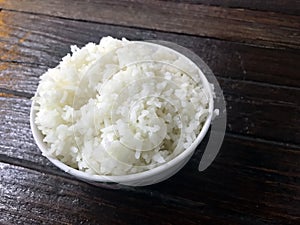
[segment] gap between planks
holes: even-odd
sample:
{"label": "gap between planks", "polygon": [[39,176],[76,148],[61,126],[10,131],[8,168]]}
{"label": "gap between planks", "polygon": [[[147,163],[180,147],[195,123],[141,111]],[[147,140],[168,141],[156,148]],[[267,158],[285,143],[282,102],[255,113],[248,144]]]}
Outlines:
{"label": "gap between planks", "polygon": [[[145,189],[137,187],[133,187],[116,184],[112,184],[102,183],[101,188],[113,190],[118,190],[135,193],[141,194],[158,199],[162,199],[166,202],[179,206],[196,207],[194,206],[200,207],[205,206],[205,204],[191,200],[181,197],[177,197],[169,195],[159,193],[158,191],[149,189]],[[90,185],[96,188],[96,186],[89,184],[74,177],[62,171],[55,167],[55,170],[49,169],[44,168],[48,168],[25,160],[8,157],[4,155],[0,154],[0,163],[2,163],[26,169],[54,177],[59,177],[68,181],[69,182],[74,183],[81,182],[86,185]]]}
{"label": "gap between planks", "polygon": [[[217,29],[212,29],[208,27],[199,32],[192,28],[176,24],[177,28],[171,26],[172,24],[159,25],[158,21],[150,23],[147,19],[135,23],[126,13],[120,16],[124,19],[117,20],[105,14],[103,17],[96,17],[91,15],[85,16],[87,14],[79,13],[79,18],[73,18],[63,11],[55,10],[55,12],[41,11],[35,11],[39,8],[31,10],[27,8],[29,3],[26,3],[20,7],[12,5],[4,6],[3,11],[8,11],[34,15],[40,15],[69,20],[116,26],[120,26],[130,28],[137,28],[147,30],[160,31],[169,33],[190,35],[193,36],[202,37],[244,44],[246,43],[251,46],[257,46],[266,48],[285,49],[299,49],[299,43],[294,36],[299,35],[297,31],[291,33],[289,38],[282,36],[288,31],[295,28],[293,23],[297,23],[296,16],[292,15],[288,15],[292,27],[289,27],[284,23],[278,26],[274,21],[281,23],[285,20],[280,20],[276,17],[272,18],[269,22],[267,18],[262,18],[261,21],[253,21],[253,18],[257,18],[261,17],[249,14],[244,21],[232,16],[226,19],[233,22],[233,28],[222,31],[223,28],[220,25],[218,20],[222,21],[224,16],[221,15],[225,13],[221,10],[231,9],[200,4],[200,12],[206,12],[205,8],[211,9],[212,11],[217,10],[217,17],[210,16],[208,20],[212,23],[212,26],[220,27]],[[191,4],[168,2],[175,10],[178,4],[191,7]],[[264,30],[269,28],[279,32],[277,36],[272,34],[274,32],[264,33]],[[246,33],[249,33],[251,29],[254,36],[257,35],[254,39],[249,37]],[[239,9],[228,12],[228,14],[241,13]],[[160,16],[162,15],[153,13],[151,8],[149,16]],[[187,8],[187,12],[183,14],[183,19],[188,19],[184,16],[190,15]],[[190,22],[196,22],[197,20],[193,16]],[[281,13],[269,12],[270,15],[280,14]],[[121,10],[124,5],[121,5],[117,10]],[[255,11],[263,15],[263,11]],[[207,24],[202,17],[202,23]],[[254,22],[260,26],[253,26]],[[248,13],[252,10],[245,9]],[[160,1],[154,1],[156,5]],[[135,7],[131,10],[138,10]],[[266,29],[261,29],[263,25]],[[138,0],[137,3],[142,4]],[[242,33],[238,34],[240,30]]]}
{"label": "gap between planks", "polygon": [[[279,13],[283,15],[292,15],[299,16],[300,5],[300,1],[296,0],[296,4],[295,5],[295,0],[285,1],[285,3],[282,3],[286,6],[290,4],[291,8],[290,10],[289,7],[282,10],[279,5],[276,5],[276,1],[272,2],[273,3],[269,2],[264,3],[263,1],[259,0],[258,1],[262,5],[257,8],[255,8],[257,1],[252,0],[247,2],[253,2],[254,2],[254,6],[252,6],[252,7],[243,1],[234,1],[222,0],[218,1],[210,0],[175,0],[175,2],[180,2],[193,5],[204,5],[217,7],[235,9],[241,10],[245,9],[247,10],[263,12],[270,13]],[[270,5],[273,9],[273,7],[278,7],[275,10],[270,8]],[[170,1],[168,0],[161,0],[164,1]],[[246,5],[243,6],[243,4],[246,4]],[[277,0],[277,2],[281,2],[279,1]]]}

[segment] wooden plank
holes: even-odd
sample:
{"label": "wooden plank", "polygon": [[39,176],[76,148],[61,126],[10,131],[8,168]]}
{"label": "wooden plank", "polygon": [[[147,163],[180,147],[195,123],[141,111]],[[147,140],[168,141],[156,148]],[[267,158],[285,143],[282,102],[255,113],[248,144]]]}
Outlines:
{"label": "wooden plank", "polygon": [[218,40],[153,31],[97,24],[75,21],[66,20],[52,17],[31,15],[20,13],[2,11],[0,14],[0,21],[2,21],[0,28],[0,56],[1,64],[0,69],[5,70],[8,65],[4,62],[23,62],[34,65],[43,65],[47,67],[52,67],[56,66],[62,56],[66,55],[70,50],[69,46],[72,44],[83,45],[90,41],[97,42],[103,36],[111,35],[119,38],[124,37],[134,40],[144,40],[155,39],[175,42],[192,50],[200,56],[209,65],[216,75],[226,78],[242,80],[248,80],[281,85],[287,85],[296,87],[300,87],[300,78],[299,74],[300,68],[300,55],[298,51],[292,50],[287,50],[269,49]]}
{"label": "wooden plank", "polygon": [[0,91],[8,90],[9,91],[16,91],[20,93],[23,93],[28,94],[24,96],[33,96],[36,90],[38,82],[39,82],[39,76],[44,73],[47,69],[45,66],[41,66],[29,64],[22,64],[10,62],[0,62]]}
{"label": "wooden plank", "polygon": [[[223,224],[239,224],[244,219],[246,224],[275,224],[279,222],[285,224],[292,224],[300,218],[297,209],[299,202],[299,172],[300,147],[252,139],[245,137],[227,135],[219,156],[210,168],[201,174],[197,172],[197,166],[202,154],[199,150],[185,168],[172,178],[160,184],[143,188],[121,189],[126,192],[120,195],[125,196],[132,195],[127,193],[131,191],[135,193],[132,198],[140,198],[144,201],[153,203],[153,198],[159,198],[159,206],[160,201],[177,206],[171,213],[178,215],[176,210],[182,210],[178,203],[183,204],[185,208],[198,207],[196,212],[192,212],[191,218],[198,218],[199,221],[205,221],[205,216],[215,216],[214,223]],[[0,161],[12,163],[42,172],[43,176],[39,178],[29,176],[25,185],[21,178],[8,173],[12,181],[18,180],[12,188],[39,196],[41,189],[50,195],[40,197],[48,201],[52,195],[51,204],[61,197],[60,193],[50,191],[61,189],[61,185],[53,187],[52,183],[58,185],[63,183],[70,187],[69,183],[75,183],[76,188],[71,187],[70,190],[76,189],[88,193],[89,197],[84,195],[82,198],[84,203],[94,195],[95,188],[89,186],[87,191],[84,187],[88,185],[78,181],[70,181],[71,178],[52,166],[41,154],[34,143],[31,134],[28,120],[30,103],[28,99],[23,99],[6,96],[0,99],[0,134],[1,138],[0,147]],[[12,204],[12,210],[5,210],[6,218],[18,218],[22,222],[18,210],[14,211],[14,202],[17,197],[13,193],[2,200],[8,204]],[[28,207],[42,211],[54,211],[41,200],[34,198],[28,203]],[[24,221],[30,219],[45,220],[46,215],[42,213],[37,216],[28,213],[23,217]],[[72,214],[71,207],[67,203],[67,209],[58,205],[58,207],[68,211],[62,214]],[[19,169],[16,173],[24,179],[25,175]],[[20,188],[28,185],[29,180],[31,186],[25,190]],[[49,186],[50,177],[55,177],[55,181],[51,181]],[[39,183],[32,184],[33,179],[37,182],[43,182]],[[44,185],[48,185],[49,189],[44,189]],[[197,217],[192,213],[201,213]],[[191,222],[183,220],[177,223]],[[55,214],[54,218],[63,216]],[[22,201],[15,204],[23,205]],[[81,196],[81,193],[76,193],[76,196]],[[65,222],[71,218],[64,218]],[[20,182],[22,187],[17,187]],[[98,202],[103,200],[96,198]],[[120,201],[129,202],[124,199]],[[1,181],[0,185],[6,182]],[[111,202],[112,198],[106,201]],[[70,223],[77,223],[72,220]],[[25,207],[25,211],[30,210]],[[150,208],[150,210],[159,210]]]}
{"label": "wooden plank", "polygon": [[[269,139],[281,142],[288,142],[298,144],[300,143],[300,133],[298,125],[300,122],[299,114],[300,114],[300,88],[291,88],[241,80],[234,80],[226,78],[218,78],[226,98],[228,113],[228,131],[238,134]],[[7,67],[2,72],[0,76],[0,90],[10,90],[20,93],[24,92],[28,96],[33,96],[38,85],[39,77],[47,68],[28,64],[20,64],[4,62],[2,67]],[[6,99],[5,98],[0,101],[9,106],[3,108],[2,110],[6,110],[4,114],[11,115],[11,106],[14,106],[13,111],[24,110],[25,109],[29,111],[29,104],[26,100]],[[281,135],[283,130],[286,135]]]}
{"label": "wooden plank", "polygon": [[261,85],[256,83],[249,82],[235,81],[223,79],[219,79],[222,88],[224,92],[227,104],[228,116],[228,130],[235,133],[257,137],[265,138],[269,140],[274,140],[286,142],[290,142],[299,144],[300,136],[300,132],[299,128],[300,120],[299,116],[300,114],[300,90],[283,87]]}
{"label": "wooden plank", "polygon": [[282,47],[299,48],[300,44],[299,31],[300,23],[299,17],[290,15],[283,16],[279,13],[267,12],[262,12],[250,10],[227,8],[223,8],[212,6],[151,0],[153,1],[117,1],[113,0],[107,1],[97,1],[95,0],[86,2],[69,0],[63,1],[55,0],[49,1],[27,0],[25,1],[4,1],[0,3],[0,7],[4,9],[43,14],[79,20],[84,20],[133,27],[145,28],[170,32],[181,33],[207,37],[211,37],[226,40],[277,47]]}
{"label": "wooden plank", "polygon": [[[298,148],[276,146],[271,143],[262,143],[236,137],[232,138],[227,136],[217,159],[210,168],[203,173],[199,174],[195,173],[198,161],[197,159],[199,152],[192,159],[192,160],[183,170],[178,173],[174,179],[170,179],[166,182],[153,186],[154,189],[171,194],[176,194],[186,198],[191,195],[194,200],[208,201],[213,205],[223,206],[232,209],[233,212],[241,212],[248,215],[250,214],[257,218],[271,218],[276,217],[276,221],[280,224],[288,222],[292,224],[300,218],[299,210],[292,207],[297,207],[300,200],[298,197],[300,192],[299,181],[299,165],[298,161],[300,156]],[[180,190],[175,190],[168,188],[180,185]],[[272,219],[265,223],[272,224]]]}
{"label": "wooden plank", "polygon": [[[206,5],[226,7],[233,8],[241,8],[262,11],[268,11],[294,15],[300,15],[300,1],[298,0],[283,0],[285,1],[277,0],[269,1],[253,0],[249,1],[233,0],[172,0],[170,1],[176,2],[180,2],[192,4],[204,4]],[[165,1],[169,1],[171,0],[167,0]]]}
{"label": "wooden plank", "polygon": [[4,154],[9,157],[14,157],[20,155],[17,158],[29,161],[36,161],[40,163],[46,163],[44,157],[42,157],[35,144],[31,133],[29,121],[29,111],[31,103],[28,99],[18,99],[16,98],[11,101],[6,97],[8,99],[2,99],[5,97],[1,97],[0,104],[0,134],[1,140],[0,144],[1,154]]}
{"label": "wooden plank", "polygon": [[[299,163],[300,155],[299,148],[279,146],[271,143],[254,142],[250,140],[227,136],[220,155],[214,163],[207,171],[199,174],[196,170],[200,154],[200,151],[196,154],[183,170],[168,180],[159,184],[146,187],[134,188],[122,188],[114,191],[93,187],[70,177],[61,176],[61,172],[55,172],[53,168],[38,163],[38,157],[33,157],[35,162],[22,162],[26,167],[40,169],[42,173],[18,167],[1,164],[1,172],[0,181],[1,191],[0,205],[6,203],[1,207],[3,219],[15,219],[21,223],[28,220],[47,221],[52,218],[52,223],[78,223],[82,220],[86,220],[93,224],[108,221],[119,224],[115,219],[121,217],[124,224],[133,224],[135,213],[138,221],[145,220],[152,224],[153,222],[149,217],[153,216],[163,222],[183,224],[195,224],[210,221],[214,224],[294,224],[300,217],[297,206],[299,205]],[[99,215],[93,210],[110,211],[114,209],[115,217]],[[173,220],[181,214],[182,218],[177,221]],[[190,217],[182,216],[187,213]],[[156,215],[160,210],[160,216]],[[59,221],[54,220],[59,217]]]}
{"label": "wooden plank", "polygon": [[[293,219],[278,219],[278,217],[270,217],[260,218],[256,216],[249,217],[247,211],[237,213],[220,208],[217,201],[212,205],[193,202],[193,206],[188,206],[178,203],[175,204],[155,196],[144,196],[143,194],[126,192],[120,190],[116,191],[102,189],[91,186],[78,181],[67,180],[63,178],[40,173],[30,170],[1,163],[1,171],[3,171],[1,178],[1,197],[0,201],[2,214],[0,221],[5,224],[25,223],[36,224],[46,223],[57,224],[106,224],[110,223],[115,224],[157,224],[157,220],[161,224],[197,224],[201,223],[212,224],[244,224],[248,225],[276,224],[280,223],[291,224],[297,220]],[[18,179],[18,183],[14,182]]]}
{"label": "wooden plank", "polygon": [[[8,12],[0,13],[0,159],[0,190],[0,224],[158,224],[296,224],[300,220],[299,207],[300,201],[299,164],[300,156],[299,145],[280,142],[284,141],[299,144],[299,133],[297,125],[299,121],[299,84],[298,67],[299,52],[295,50],[268,49],[223,41],[143,30],[95,24],[50,17]],[[200,175],[196,170],[201,154],[200,148],[185,168],[172,178],[158,185],[138,188],[111,187],[118,190],[108,190],[95,187],[73,179],[50,164],[41,154],[34,143],[30,132],[29,119],[30,97],[36,89],[39,75],[49,66],[55,66],[60,58],[68,52],[68,44],[75,43],[81,45],[90,40],[97,40],[100,34],[108,34],[113,31],[119,37],[126,34],[134,39],[151,37],[177,41],[203,55],[215,67],[228,102],[229,120],[229,134],[227,134],[219,156],[211,167]],[[230,60],[223,62],[226,55],[230,55]],[[280,61],[288,64],[281,69]],[[267,138],[272,141],[261,140],[255,137]],[[78,23],[82,29],[78,34]],[[233,135],[233,132],[247,136]],[[214,52],[206,50],[215,48]],[[225,69],[230,70],[223,75]]]}
{"label": "wooden plank", "polygon": [[22,168],[0,163],[1,172],[1,197],[0,201],[1,209],[1,215],[0,222],[4,224],[13,223],[23,224],[27,223],[34,224],[132,224],[153,224],[158,221],[162,224],[196,224],[210,220],[221,224],[225,224],[220,218],[220,216],[214,217],[201,212],[202,206],[195,205],[191,207],[180,204],[179,205],[173,204],[158,198],[152,198],[135,193],[100,189],[75,180],[67,180],[61,177],[53,176]]}

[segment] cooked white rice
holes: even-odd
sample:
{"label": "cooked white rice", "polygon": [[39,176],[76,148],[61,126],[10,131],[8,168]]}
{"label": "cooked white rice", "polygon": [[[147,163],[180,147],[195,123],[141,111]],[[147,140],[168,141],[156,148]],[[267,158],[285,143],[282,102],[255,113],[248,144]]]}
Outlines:
{"label": "cooked white rice", "polygon": [[72,54],[65,56],[57,67],[49,70],[43,74],[34,100],[36,104],[36,125],[45,137],[43,141],[47,143],[48,149],[44,154],[54,157],[68,165],[90,174],[113,175],[122,175],[140,172],[156,167],[172,159],[190,146],[197,137],[208,114],[209,96],[202,86],[199,74],[199,69],[187,59],[174,51],[161,46],[139,42],[130,42],[125,39],[119,40],[109,37],[101,38],[100,44],[89,43],[81,49],[75,46],[71,47]]}

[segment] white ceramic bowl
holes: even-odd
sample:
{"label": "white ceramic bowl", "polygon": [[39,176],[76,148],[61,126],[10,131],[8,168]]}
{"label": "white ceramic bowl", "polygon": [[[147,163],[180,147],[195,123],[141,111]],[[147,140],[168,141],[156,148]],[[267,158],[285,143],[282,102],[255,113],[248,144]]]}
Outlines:
{"label": "white ceramic bowl", "polygon": [[[201,71],[200,78],[204,87],[209,95],[209,114],[199,134],[196,139],[189,148],[185,150],[180,154],[173,159],[159,166],[154,168],[147,171],[134,174],[117,176],[91,175],[82,171],[73,168],[65,164],[54,157],[50,157],[43,153],[46,153],[47,145],[43,141],[44,137],[40,131],[37,127],[34,121],[35,121],[36,113],[34,109],[35,103],[34,99],[31,107],[30,118],[30,123],[33,136],[38,146],[43,154],[55,165],[64,171],[76,177],[77,178],[92,184],[102,186],[103,182],[114,183],[119,183],[123,185],[134,186],[144,186],[154,184],[162,181],[167,179],[173,175],[181,169],[188,161],[192,156],[196,148],[200,143],[205,136],[210,126],[212,118],[213,112],[213,108],[214,104],[211,86],[205,76],[202,72],[201,68],[199,68]],[[176,51],[176,53],[186,58],[187,57],[180,53]],[[196,66],[191,60],[188,61],[192,62]]]}

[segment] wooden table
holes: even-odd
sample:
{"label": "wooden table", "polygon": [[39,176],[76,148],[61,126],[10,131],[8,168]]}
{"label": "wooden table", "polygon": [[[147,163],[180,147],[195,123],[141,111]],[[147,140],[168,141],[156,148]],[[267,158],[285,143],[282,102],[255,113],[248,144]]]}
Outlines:
{"label": "wooden table", "polygon": [[[0,224],[232,224],[299,224],[300,218],[300,34],[300,1],[291,0],[261,1],[223,0],[141,1],[53,0],[49,1],[27,0],[0,0],[0,7],[0,188]],[[219,155],[214,162],[206,171],[199,173],[197,168],[201,154],[199,150],[179,173],[166,181],[155,185],[143,187],[130,187],[110,186],[96,187],[77,180],[55,167],[41,154],[32,137],[29,121],[31,99],[38,85],[39,78],[48,68],[55,67],[62,57],[71,51],[69,46],[75,44],[82,46],[88,42],[97,42],[106,35],[134,40],[157,39],[171,41],[193,50],[211,67],[222,87],[227,101],[228,121],[226,136]]]}

